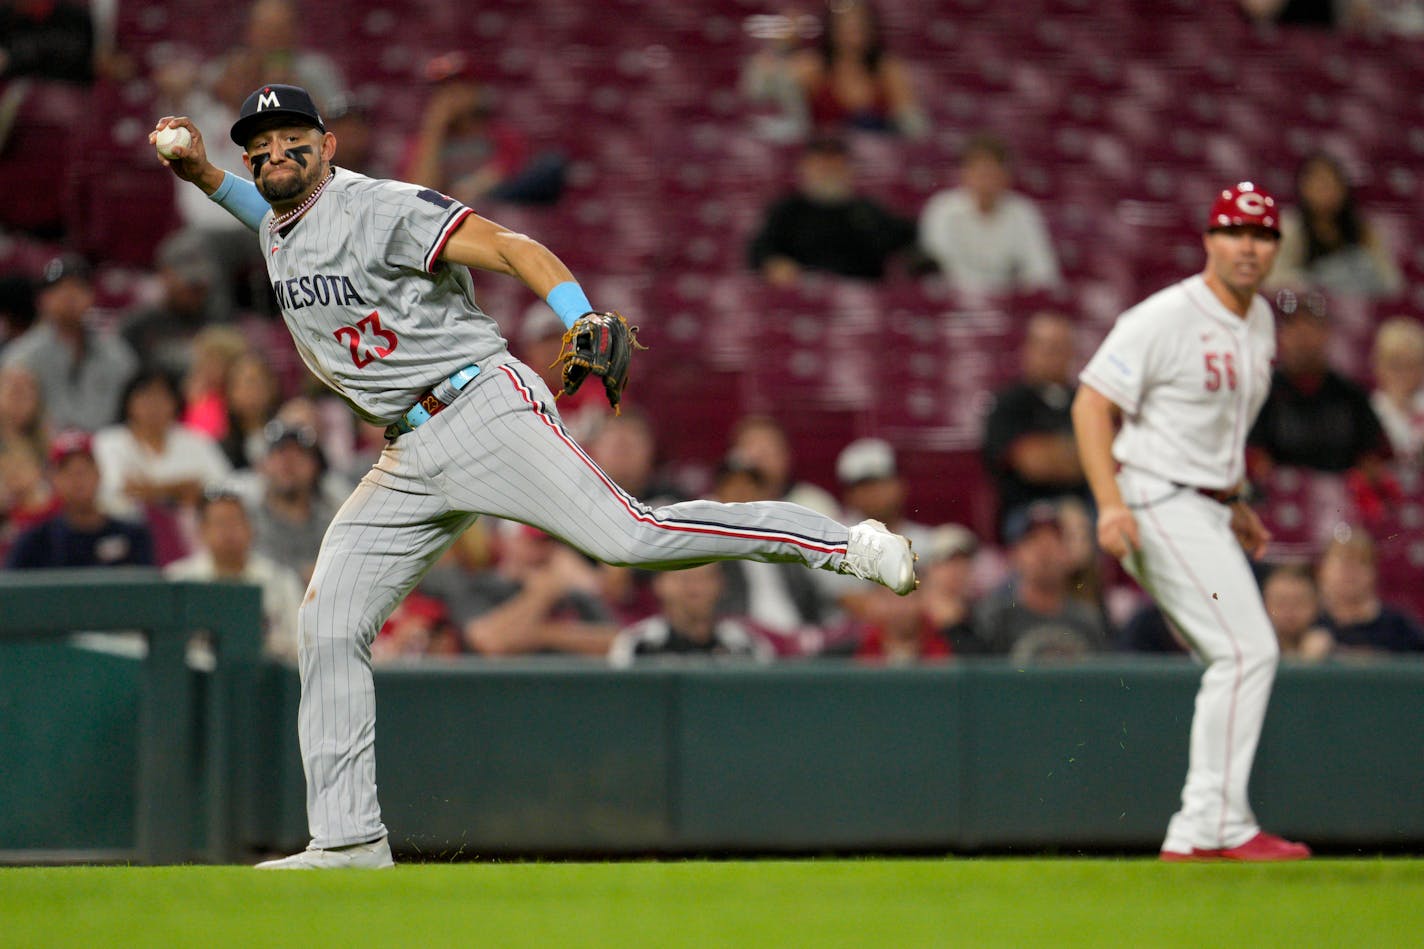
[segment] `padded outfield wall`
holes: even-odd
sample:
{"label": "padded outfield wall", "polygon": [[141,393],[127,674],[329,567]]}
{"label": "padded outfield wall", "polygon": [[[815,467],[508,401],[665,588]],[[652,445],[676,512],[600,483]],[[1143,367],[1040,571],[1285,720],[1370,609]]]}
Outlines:
{"label": "padded outfield wall", "polygon": [[[763,668],[684,666],[615,671],[584,663],[469,661],[384,669],[377,672],[379,783],[384,812],[397,851],[443,858],[520,854],[629,854],[719,852],[1152,850],[1181,789],[1196,668],[1184,660],[1144,659],[1019,669],[993,661],[894,671],[818,662]],[[1424,662],[1389,662],[1282,668],[1254,776],[1252,798],[1263,824],[1326,849],[1404,849],[1424,847]],[[0,853],[6,859],[63,858],[63,851],[121,854],[134,844],[141,663],[60,643],[0,644]],[[268,664],[247,680],[232,744],[247,757],[233,772],[241,831],[232,859],[305,845],[303,793],[295,736],[296,670]],[[192,672],[193,747],[173,749],[193,778],[192,857],[204,860],[204,745],[214,737],[204,718],[206,676]]]}

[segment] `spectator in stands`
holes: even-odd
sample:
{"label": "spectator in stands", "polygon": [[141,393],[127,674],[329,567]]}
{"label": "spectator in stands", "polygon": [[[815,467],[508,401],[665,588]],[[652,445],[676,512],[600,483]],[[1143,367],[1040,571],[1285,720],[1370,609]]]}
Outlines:
{"label": "spectator in stands", "polygon": [[402,178],[450,195],[470,206],[493,200],[527,204],[552,204],[562,195],[567,162],[562,155],[552,151],[533,155],[527,137],[513,126],[495,117],[492,92],[478,81],[475,57],[454,51],[435,58],[426,65],[425,76],[434,86],[426,105],[417,136],[411,140],[403,165]]}
{"label": "spectator in stands", "polygon": [[683,499],[686,495],[676,486],[659,477],[656,437],[648,417],[636,409],[624,407],[620,415],[606,415],[585,444],[587,452],[606,474],[624,491],[655,507]]}
{"label": "spectator in stands", "polygon": [[156,301],[132,311],[124,320],[121,331],[123,337],[139,357],[144,368],[159,369],[177,378],[185,377],[192,364],[194,339],[205,327],[224,321],[230,313],[230,299],[219,289],[220,273],[207,243],[196,231],[179,231],[164,239],[154,253],[161,295]]}
{"label": "spectator in stands", "polygon": [[796,76],[796,62],[805,57],[804,43],[819,36],[821,27],[818,18],[791,5],[780,13],[748,17],[747,28],[763,44],[743,65],[740,81],[741,93],[753,106],[763,108],[765,113],[754,116],[754,126],[761,137],[778,142],[803,142],[811,126],[809,105]]}
{"label": "spectator in stands", "polygon": [[[561,391],[562,368],[558,361],[566,328],[560,318],[542,301],[536,301],[525,310],[517,334],[513,334],[515,355],[537,372],[550,390],[556,393]],[[559,414],[565,426],[577,441],[586,444],[611,412],[606,396],[601,386],[582,386],[571,396],[561,396],[558,400]]]}
{"label": "spectator in stands", "polygon": [[[265,263],[258,243],[249,229],[199,190],[176,179],[175,205],[184,230],[199,242],[219,272],[211,293],[223,302],[212,305],[221,310],[231,310],[234,306],[271,313]],[[274,80],[259,74],[256,55],[241,46],[207,62],[193,55],[175,54],[155,70],[152,79],[158,91],[161,108],[176,115],[187,115],[202,129],[227,129],[236,121],[243,99],[257,85]],[[204,146],[210,160],[221,167],[242,169],[242,149],[223,134],[204,136]]]}
{"label": "spectator in stands", "polygon": [[1110,641],[1109,630],[1099,611],[1073,596],[1068,582],[1073,566],[1064,539],[1057,506],[1043,500],[1032,505],[1007,537],[1013,570],[1010,580],[979,603],[974,616],[975,633],[992,653],[1008,655],[1018,661],[1052,657],[1070,657],[1106,650]]}
{"label": "spectator in stands", "polygon": [[185,510],[194,513],[205,489],[221,486],[231,468],[213,440],[180,424],[181,397],[172,378],[158,370],[147,370],[134,377],[123,394],[123,422],[102,429],[94,436],[93,449],[101,474],[101,502],[110,514],[138,521],[152,507],[173,511]]}
{"label": "spectator in stands", "polygon": [[824,489],[807,482],[795,481],[793,477],[794,467],[791,446],[785,430],[775,419],[767,415],[748,415],[739,420],[733,427],[728,448],[728,456],[737,458],[760,472],[767,480],[767,499],[786,500],[806,506],[832,517],[839,516],[839,506],[834,497]]}
{"label": "spectator in stands", "polygon": [[1295,466],[1320,471],[1340,473],[1356,468],[1371,474],[1380,460],[1390,456],[1389,442],[1371,405],[1368,393],[1358,384],[1329,366],[1330,327],[1323,300],[1312,294],[1292,303],[1294,294],[1284,294],[1278,324],[1278,354],[1269,394],[1248,439],[1248,453],[1253,477],[1262,477],[1275,465]]}
{"label": "spectator in stands", "polygon": [[885,275],[889,262],[897,255],[913,252],[914,224],[855,191],[850,157],[846,143],[839,138],[821,137],[809,144],[797,163],[797,188],[769,206],[749,248],[749,263],[771,283],[781,286],[793,286],[807,269],[853,278],[879,280]]}
{"label": "spectator in stands", "polygon": [[1273,568],[1267,575],[1262,586],[1263,603],[1275,631],[1282,655],[1312,661],[1326,658],[1334,648],[1334,641],[1330,631],[1320,624],[1320,601],[1315,579],[1309,567],[1296,564],[1285,564]]}
{"label": "spectator in stands", "polygon": [[1060,313],[1041,311],[1029,320],[1020,354],[1020,380],[996,393],[985,423],[982,455],[995,487],[998,500],[998,525],[1001,537],[1007,524],[1034,502],[1071,496],[1086,500],[1089,496],[1078,455],[1070,413],[1075,388],[1074,369],[1075,356],[1073,323]]}
{"label": "spectator in stands", "polygon": [[29,440],[14,440],[0,445],[0,560],[6,555],[19,535],[35,525],[55,515],[60,510],[60,500],[45,476],[43,457]]}
{"label": "spectator in stands", "polygon": [[377,134],[373,124],[373,114],[371,106],[365,97],[352,93],[342,95],[330,103],[323,115],[327,128],[340,143],[341,167],[374,178],[391,178],[391,170],[376,149]]}
{"label": "spectator in stands", "polygon": [[1184,640],[1155,603],[1147,600],[1124,623],[1116,638],[1116,647],[1122,651],[1155,654],[1186,654],[1188,650]]}
{"label": "spectator in stands", "polygon": [[869,626],[856,651],[857,658],[895,664],[908,664],[957,656],[981,654],[989,651],[975,633],[973,619],[973,559],[978,547],[977,539],[965,526],[947,524],[934,528],[919,560],[921,587],[913,596],[901,598],[879,598],[875,622]]}
{"label": "spectator in stands", "polygon": [[297,615],[303,593],[302,583],[294,571],[253,550],[254,530],[246,505],[237,494],[211,491],[204,494],[199,504],[198,549],[188,557],[170,563],[163,570],[167,579],[209,582],[222,581],[254,585],[261,589],[263,624],[263,647],[266,655],[291,661],[297,658]]}
{"label": "spectator in stands", "polygon": [[[31,280],[21,274],[0,274],[0,349],[33,325],[35,318],[35,288]],[[4,135],[0,128],[0,149],[3,149]]]}
{"label": "spectator in stands", "polygon": [[872,518],[883,522],[891,531],[908,537],[917,548],[929,540],[930,527],[909,519],[906,513],[907,485],[899,473],[895,451],[887,441],[875,438],[862,438],[851,443],[842,450],[837,459],[836,472],[842,491],[841,499],[848,518]]}
{"label": "spectator in stands", "polygon": [[1381,324],[1375,336],[1373,355],[1374,376],[1376,387],[1369,401],[1388,437],[1396,460],[1417,468],[1424,460],[1424,326],[1417,320],[1406,317],[1394,317]]}
{"label": "spectator in stands", "polygon": [[275,420],[266,428],[267,450],[260,464],[256,488],[259,498],[253,517],[256,530],[255,550],[296,571],[304,584],[308,582],[323,536],[338,507],[320,489],[326,463],[314,430],[308,427],[297,427]]}
{"label": "spectator in stands", "polygon": [[44,456],[49,442],[48,424],[43,409],[40,383],[32,370],[20,363],[0,364],[0,448],[16,442],[27,442],[41,460]]}
{"label": "spectator in stands", "polygon": [[5,562],[8,569],[108,566],[151,566],[154,562],[153,542],[146,527],[108,517],[98,505],[100,474],[93,455],[92,436],[80,430],[68,430],[56,436],[49,453],[51,481],[60,501],[60,512],[19,535]]}
{"label": "spectator in stands", "polygon": [[1404,286],[1399,270],[1380,237],[1360,213],[1344,166],[1329,154],[1317,153],[1305,157],[1296,173],[1297,208],[1286,208],[1281,217],[1282,239],[1270,286],[1301,289],[1314,288],[1343,295],[1373,297],[1397,295]]}
{"label": "spectator in stands", "polygon": [[0,85],[17,76],[86,84],[93,82],[95,69],[95,42],[94,29],[87,4],[49,0],[9,0],[0,7]]}
{"label": "spectator in stands", "polygon": [[227,393],[227,378],[236,362],[249,352],[247,340],[240,330],[230,326],[209,326],[193,337],[191,363],[182,381],[186,407],[182,419],[184,425],[219,442],[226,437],[228,424]]}
{"label": "spectator in stands", "polygon": [[458,631],[450,620],[448,608],[439,599],[416,591],[404,598],[381,628],[371,647],[372,663],[388,663],[428,656],[451,656],[462,652]]}
{"label": "spectator in stands", "polygon": [[1252,21],[1259,24],[1276,24],[1293,26],[1331,27],[1336,25],[1336,0],[1238,0],[1243,13]]}
{"label": "spectator in stands", "polygon": [[830,4],[821,19],[815,48],[798,48],[802,16],[793,10],[783,17],[783,28],[773,38],[773,46],[749,62],[743,77],[743,89],[756,101],[771,101],[786,108],[782,121],[791,129],[808,124],[816,131],[837,133],[850,129],[892,133],[919,138],[928,132],[928,121],[916,98],[906,64],[886,49],[877,10],[869,0]]}
{"label": "spectator in stands", "polygon": [[1351,31],[1372,36],[1395,36],[1403,38],[1416,39],[1424,34],[1424,0],[1344,0],[1341,16],[1342,25]]}
{"label": "spectator in stands", "polygon": [[945,277],[957,290],[978,294],[1002,294],[1056,288],[1062,283],[1058,262],[1043,217],[1030,198],[1011,190],[1012,178],[1008,146],[995,136],[981,134],[971,137],[961,149],[959,162],[960,182],[957,187],[935,193],[926,204],[919,219],[919,245],[934,260]]}
{"label": "spectator in stands", "polygon": [[618,628],[600,595],[601,582],[596,566],[581,554],[546,533],[525,525],[513,524],[500,536],[497,567],[476,577],[467,595],[468,608],[475,615],[463,625],[464,640],[470,650],[489,656],[558,652],[588,655],[606,655]]}
{"label": "spectator in stands", "polygon": [[[780,654],[813,654],[821,651],[826,641],[825,628],[834,618],[835,608],[815,572],[800,564],[727,560],[719,564],[723,574],[722,592],[719,604],[722,615],[745,617],[770,638]],[[764,471],[743,456],[734,453],[726,456],[718,467],[712,497],[727,504],[777,499],[773,483]]]}
{"label": "spectator in stands", "polygon": [[275,417],[281,402],[281,394],[276,377],[262,354],[250,352],[237,358],[230,367],[226,380],[225,406],[227,413],[226,433],[219,445],[234,469],[244,470],[251,469],[265,456],[267,449],[266,427]]}
{"label": "spectator in stands", "polygon": [[658,572],[653,579],[653,589],[660,605],[659,613],[620,631],[612,640],[608,652],[609,662],[616,667],[626,668],[640,658],[652,656],[691,656],[747,659],[768,663],[774,656],[774,650],[755,628],[743,621],[723,614],[717,609],[724,579],[716,563],[688,569]]}
{"label": "spectator in stands", "polygon": [[296,3],[291,0],[256,0],[249,9],[245,33],[246,52],[254,58],[255,72],[261,76],[260,82],[293,84],[306,89],[319,109],[324,109],[344,94],[347,88],[344,76],[334,60],[325,54],[301,47],[300,20]]}
{"label": "spectator in stands", "polygon": [[138,360],[127,343],[117,336],[90,328],[87,323],[95,299],[90,268],[82,257],[68,254],[52,259],[45,268],[37,298],[38,322],[4,349],[3,365],[20,364],[31,370],[40,383],[45,414],[55,430],[74,428],[91,431],[113,422],[119,413],[121,392],[138,367]]}
{"label": "spectator in stands", "polygon": [[1399,610],[1380,601],[1374,542],[1365,531],[1356,528],[1338,533],[1322,555],[1317,571],[1324,623],[1341,651],[1395,653],[1424,651],[1424,631],[1416,620]]}

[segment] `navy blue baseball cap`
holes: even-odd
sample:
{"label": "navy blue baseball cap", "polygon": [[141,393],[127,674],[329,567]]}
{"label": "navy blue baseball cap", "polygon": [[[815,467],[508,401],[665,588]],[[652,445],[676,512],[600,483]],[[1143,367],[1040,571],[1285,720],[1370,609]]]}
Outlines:
{"label": "navy blue baseball cap", "polygon": [[260,124],[272,118],[293,120],[295,124],[311,125],[322,132],[326,131],[324,123],[315,105],[307,91],[297,86],[281,84],[269,84],[251,93],[243,103],[238,120],[232,126],[230,136],[235,143],[244,148]]}

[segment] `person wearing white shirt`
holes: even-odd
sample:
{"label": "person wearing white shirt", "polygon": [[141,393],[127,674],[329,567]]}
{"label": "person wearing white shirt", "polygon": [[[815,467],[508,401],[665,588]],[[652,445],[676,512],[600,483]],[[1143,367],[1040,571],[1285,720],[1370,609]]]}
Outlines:
{"label": "person wearing white shirt", "polygon": [[1281,235],[1276,200],[1249,181],[1220,191],[1207,218],[1203,242],[1207,257],[1205,271],[1162,290],[1122,314],[1082,374],[1071,412],[1083,467],[1097,504],[1097,541],[1149,592],[1205,665],[1192,722],[1188,770],[1180,809],[1169,822],[1160,857],[1168,861],[1224,860],[1273,861],[1309,858],[1309,847],[1262,831],[1249,804],[1248,783],[1278,664],[1279,646],[1247,557],[1261,558],[1271,537],[1244,497],[1246,437],[1268,394],[1277,341],[1271,307],[1258,292],[1277,255]]}
{"label": "person wearing white shirt", "polygon": [[1390,441],[1396,460],[1412,466],[1419,466],[1424,448],[1424,326],[1417,320],[1406,317],[1394,317],[1381,324],[1375,337],[1373,358],[1376,387],[1371,396],[1371,403]]}
{"label": "person wearing white shirt", "polygon": [[147,505],[192,509],[206,488],[219,486],[229,474],[232,467],[212,438],[178,424],[180,399],[173,380],[159,370],[142,372],[129,383],[122,400],[123,423],[102,428],[94,437],[94,454],[101,473],[100,502],[111,515],[130,520],[142,519]]}
{"label": "person wearing white shirt", "polygon": [[987,295],[1055,288],[1063,281],[1043,216],[1030,199],[1010,189],[1011,177],[1007,147],[991,135],[971,138],[960,154],[960,186],[935,193],[927,202],[919,221],[919,245],[933,259],[947,280],[958,290]]}
{"label": "person wearing white shirt", "polygon": [[175,561],[164,568],[164,576],[170,580],[221,581],[251,584],[261,589],[264,654],[293,662],[297,656],[297,615],[303,593],[302,585],[295,572],[252,550],[254,531],[245,505],[236,494],[207,493],[200,503],[199,533],[200,549],[188,557]]}

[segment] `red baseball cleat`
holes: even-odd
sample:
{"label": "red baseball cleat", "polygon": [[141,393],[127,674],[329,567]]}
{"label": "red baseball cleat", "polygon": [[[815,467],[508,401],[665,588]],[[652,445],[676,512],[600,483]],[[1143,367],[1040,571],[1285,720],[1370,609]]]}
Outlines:
{"label": "red baseball cleat", "polygon": [[1159,858],[1167,862],[1201,862],[1221,860],[1247,862],[1280,862],[1307,859],[1313,854],[1306,844],[1288,841],[1280,837],[1261,831],[1242,844],[1232,848],[1216,849],[1194,848],[1190,854],[1176,851],[1160,851]]}
{"label": "red baseball cleat", "polygon": [[1222,859],[1252,862],[1273,862],[1305,859],[1311,857],[1311,850],[1305,844],[1289,841],[1263,831],[1237,847],[1208,852]]}

